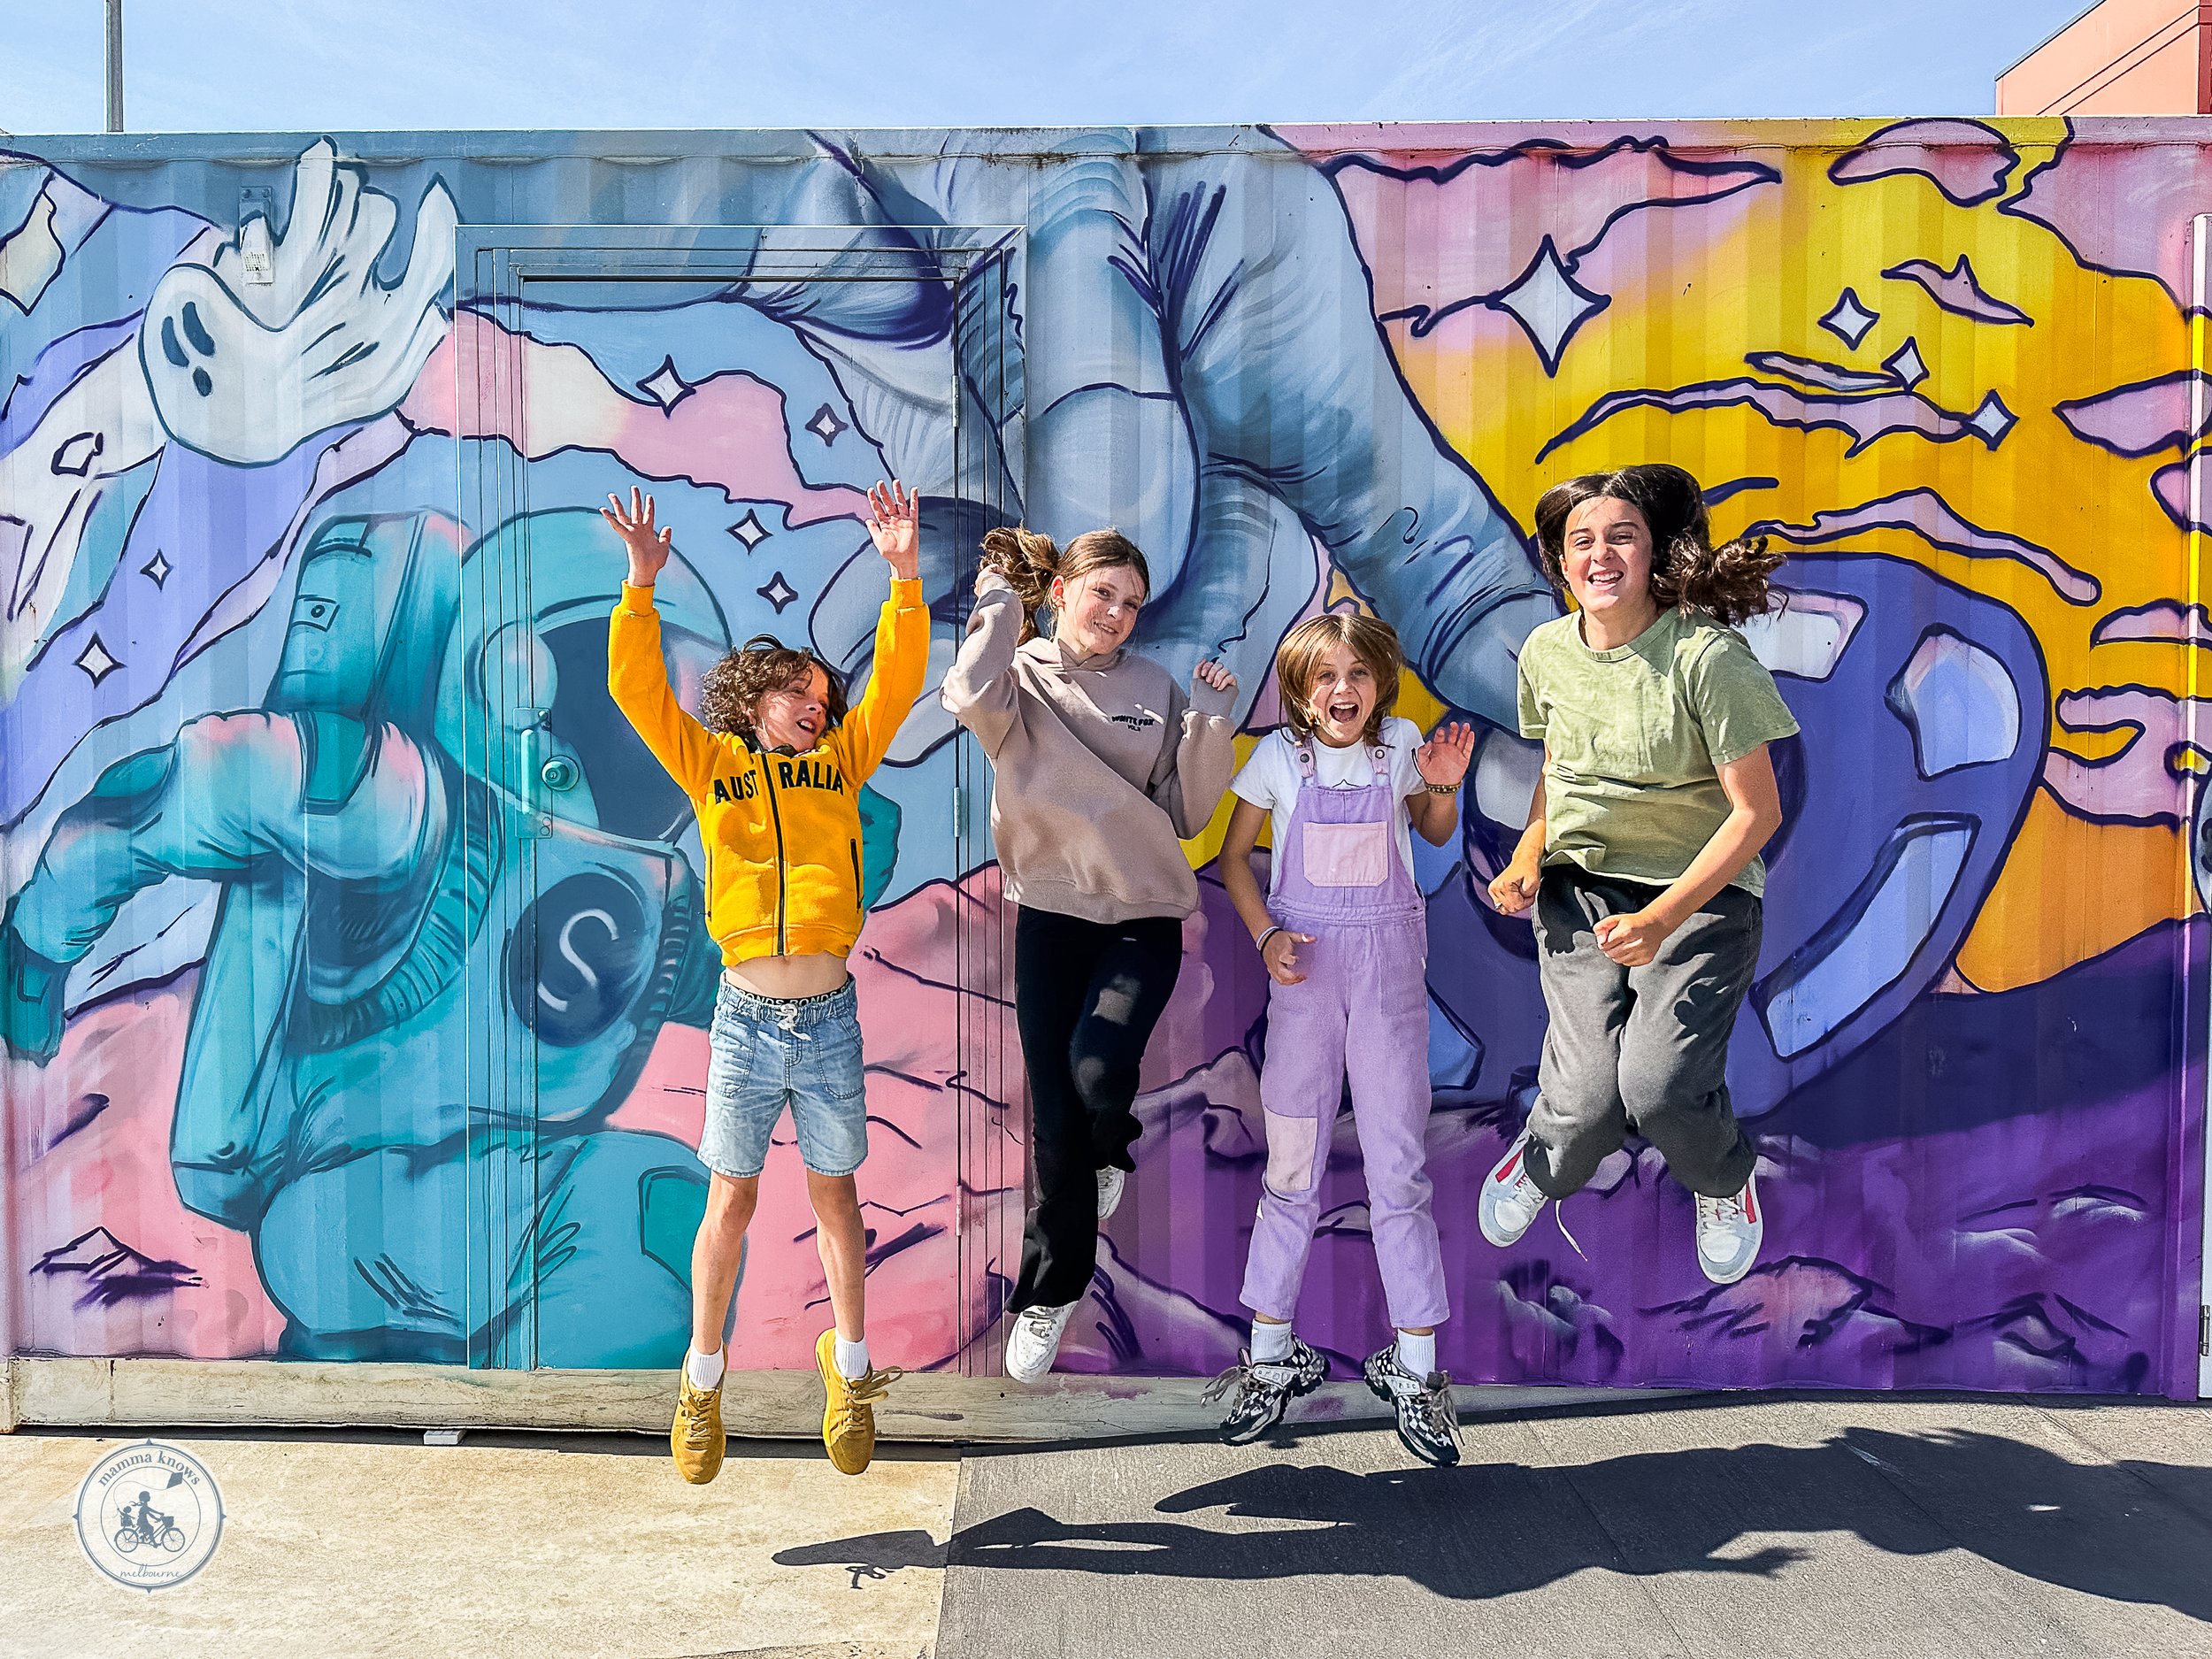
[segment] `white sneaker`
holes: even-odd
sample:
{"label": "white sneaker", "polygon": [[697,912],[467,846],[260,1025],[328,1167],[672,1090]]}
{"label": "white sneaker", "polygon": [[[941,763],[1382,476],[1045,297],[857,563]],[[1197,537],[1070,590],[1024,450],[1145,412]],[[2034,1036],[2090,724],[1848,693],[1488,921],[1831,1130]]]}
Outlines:
{"label": "white sneaker", "polygon": [[1118,1167],[1110,1166],[1097,1171],[1097,1217],[1102,1222],[1110,1217],[1116,1211],[1122,1197],[1125,1183],[1126,1172]]}
{"label": "white sneaker", "polygon": [[1548,1200],[1528,1175],[1525,1154],[1531,1138],[1525,1129],[1483,1182],[1479,1197],[1479,1225],[1483,1235],[1491,1244],[1502,1248],[1511,1246],[1524,1236]]}
{"label": "white sneaker", "polygon": [[1755,1190],[1755,1177],[1750,1178],[1739,1194],[1724,1199],[1697,1195],[1695,1235],[1699,1264],[1705,1276],[1716,1285],[1730,1285],[1741,1279],[1754,1264],[1763,1242],[1763,1217]]}
{"label": "white sneaker", "polygon": [[1038,1382],[1051,1370],[1064,1333],[1078,1304],[1073,1302],[1056,1306],[1033,1306],[1014,1316],[1005,1350],[1005,1371],[1010,1379],[1026,1384]]}

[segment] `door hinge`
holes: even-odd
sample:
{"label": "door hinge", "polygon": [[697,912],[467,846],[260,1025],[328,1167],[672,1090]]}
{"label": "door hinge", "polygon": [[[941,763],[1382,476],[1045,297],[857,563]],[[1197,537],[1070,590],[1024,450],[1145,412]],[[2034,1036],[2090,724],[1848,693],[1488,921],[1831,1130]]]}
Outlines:
{"label": "door hinge", "polygon": [[964,806],[964,796],[962,784],[956,780],[952,787],[952,814],[954,829],[956,835],[964,832],[965,821]]}
{"label": "door hinge", "polygon": [[2212,1357],[2212,1305],[2200,1305],[2200,1357]]}

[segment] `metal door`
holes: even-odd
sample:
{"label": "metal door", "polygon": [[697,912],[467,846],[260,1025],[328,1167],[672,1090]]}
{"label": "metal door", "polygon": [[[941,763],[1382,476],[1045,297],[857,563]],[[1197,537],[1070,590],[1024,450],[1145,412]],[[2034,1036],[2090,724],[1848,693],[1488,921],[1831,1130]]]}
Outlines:
{"label": "metal door", "polygon": [[[703,925],[703,858],[692,811],[605,691],[606,625],[626,564],[597,508],[634,484],[654,495],[676,549],[655,591],[671,676],[687,707],[708,665],[755,633],[810,642],[853,677],[866,672],[887,576],[860,519],[866,485],[895,473],[924,493],[924,588],[935,612],[929,687],[863,799],[871,920],[851,960],[861,986],[869,1071],[871,1156],[859,1179],[870,1233],[871,1333],[889,1363],[956,1364],[995,1310],[993,1204],[1005,1161],[972,1080],[997,1077],[995,997],[976,975],[995,944],[995,906],[967,902],[983,768],[935,699],[982,528],[1008,518],[1019,465],[1019,403],[1002,346],[1014,244],[1001,232],[753,227],[563,231],[488,227],[464,233],[455,357],[464,554],[459,712],[506,865],[486,922],[500,946],[474,952],[472,1082],[474,1363],[520,1367],[672,1367],[689,1338],[689,1254],[708,1189],[695,1147],[719,952]],[[829,1317],[795,1152],[779,1144],[764,1176],[730,1353],[736,1368],[803,1367]]]}

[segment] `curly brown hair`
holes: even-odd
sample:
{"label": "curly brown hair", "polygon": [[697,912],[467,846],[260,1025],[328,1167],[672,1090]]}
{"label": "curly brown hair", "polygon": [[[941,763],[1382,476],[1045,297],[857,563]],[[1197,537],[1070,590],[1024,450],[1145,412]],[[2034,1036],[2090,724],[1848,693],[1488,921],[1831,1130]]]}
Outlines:
{"label": "curly brown hair", "polygon": [[1569,521],[1577,508],[1601,496],[1620,501],[1639,510],[1653,539],[1650,595],[1661,607],[1700,610],[1729,626],[1771,610],[1769,580],[1786,558],[1782,552],[1770,550],[1765,537],[1738,538],[1716,548],[1711,544],[1709,520],[1701,486],[1689,472],[1669,464],[1646,464],[1568,479],[1543,492],[1534,514],[1542,567],[1554,587],[1565,593],[1564,542]]}
{"label": "curly brown hair", "polygon": [[1324,612],[1297,624],[1279,644],[1275,659],[1279,693],[1286,722],[1298,739],[1310,738],[1317,722],[1311,701],[1312,685],[1322,657],[1339,643],[1348,646],[1374,678],[1376,698],[1362,735],[1363,744],[1379,742],[1383,724],[1395,710],[1404,658],[1399,638],[1390,625],[1364,613]]}
{"label": "curly brown hair", "polygon": [[1004,575],[1024,607],[1024,620],[1019,640],[1025,642],[1037,636],[1036,612],[1050,603],[1051,583],[1056,577],[1071,581],[1092,570],[1118,567],[1133,568],[1149,595],[1149,570],[1142,552],[1118,531],[1110,528],[1086,532],[1074,538],[1063,550],[1048,537],[1020,526],[992,528],[982,539],[983,564]]}
{"label": "curly brown hair", "polygon": [[838,671],[808,647],[787,647],[773,636],[761,634],[726,655],[703,675],[697,718],[710,731],[749,737],[754,735],[757,710],[761,697],[769,691],[792,687],[812,669],[820,669],[826,680],[826,732],[841,723],[848,712],[845,681]]}

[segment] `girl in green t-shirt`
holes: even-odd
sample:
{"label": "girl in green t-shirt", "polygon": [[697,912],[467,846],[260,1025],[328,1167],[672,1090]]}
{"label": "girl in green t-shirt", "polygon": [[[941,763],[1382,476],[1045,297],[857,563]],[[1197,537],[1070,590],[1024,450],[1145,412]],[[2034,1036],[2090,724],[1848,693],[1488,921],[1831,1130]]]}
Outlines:
{"label": "girl in green t-shirt", "polygon": [[1734,625],[1769,609],[1768,579],[1782,559],[1760,540],[1713,546],[1700,485],[1680,467],[1652,464],[1571,479],[1544,493],[1535,514],[1546,573],[1572,595],[1578,611],[1536,628],[1518,660],[1521,734],[1544,743],[1545,760],[1523,837],[1489,895],[1508,914],[1534,909],[1540,976],[1550,1018],[1529,1124],[1483,1183],[1478,1213],[1484,1236],[1502,1247],[1523,1237],[1547,1201],[1577,1192],[1632,1129],[1660,1150],[1676,1179],[1695,1194],[1697,1261],[1709,1280],[1732,1284],[1753,1266],[1764,1233],[1751,1143],[1733,1117],[1724,1076],[1730,1034],[1759,959],[1763,870],[1758,856],[1783,819],[1768,744],[1799,729],[1770,677]]}

